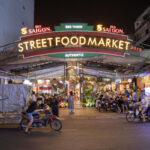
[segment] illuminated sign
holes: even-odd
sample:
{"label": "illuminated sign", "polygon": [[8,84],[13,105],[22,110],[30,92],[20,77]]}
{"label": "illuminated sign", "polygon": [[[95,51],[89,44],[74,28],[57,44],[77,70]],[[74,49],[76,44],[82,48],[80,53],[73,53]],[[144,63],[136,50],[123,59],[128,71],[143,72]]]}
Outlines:
{"label": "illuminated sign", "polygon": [[40,25],[35,25],[35,28],[33,29],[29,29],[26,27],[21,28],[21,33],[22,35],[31,34],[35,34],[39,33],[50,32],[51,30],[51,28],[49,27],[43,27]]}
{"label": "illuminated sign", "polygon": [[46,56],[48,56],[60,58],[81,58],[88,57],[92,57],[97,56],[102,54],[90,53],[85,52],[87,53],[75,52],[77,53],[73,52],[71,53],[64,53],[50,54]]}
{"label": "illuminated sign", "polygon": [[103,25],[102,24],[98,24],[96,30],[98,31],[107,32],[120,34],[124,34],[124,33],[123,29],[119,29],[115,26],[114,25],[110,25],[110,27],[103,27]]}
{"label": "illuminated sign", "polygon": [[84,53],[73,53],[69,54],[65,54],[65,58],[68,58],[72,57],[73,58],[84,57]]}
{"label": "illuminated sign", "polygon": [[72,31],[81,30],[84,31],[82,30],[87,31],[93,31],[94,27],[95,26],[88,26],[88,24],[86,23],[63,23],[59,26],[55,26],[55,31]]}
{"label": "illuminated sign", "polygon": [[133,50],[141,52],[142,50],[142,48],[135,46],[131,46],[130,49]]}
{"label": "illuminated sign", "polygon": [[24,41],[19,42],[18,45],[18,52],[23,53],[21,52],[26,52],[38,50],[47,49],[61,48],[65,48],[68,46],[72,45],[73,47],[78,46],[89,48],[97,48],[108,49],[108,48],[113,50],[129,50],[131,45],[131,42],[126,40],[120,39],[111,38],[98,36],[81,35],[77,35],[73,34],[75,35],[57,36],[51,36],[40,38],[36,38]]}

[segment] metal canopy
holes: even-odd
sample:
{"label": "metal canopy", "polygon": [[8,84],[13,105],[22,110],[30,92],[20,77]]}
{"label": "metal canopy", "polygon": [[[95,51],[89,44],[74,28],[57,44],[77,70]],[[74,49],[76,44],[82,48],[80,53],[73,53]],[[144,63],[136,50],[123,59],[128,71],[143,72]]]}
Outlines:
{"label": "metal canopy", "polygon": [[[16,43],[12,43],[14,44],[7,45],[2,49],[1,47],[0,52],[0,75],[3,76],[20,76],[25,77],[29,76],[38,78],[42,78],[53,77],[62,76],[64,73],[64,64],[68,61],[73,61],[73,59],[58,58],[47,56],[40,56],[29,58],[24,59],[23,57],[17,54],[16,49]],[[87,68],[90,69],[91,74],[95,72],[95,75],[99,75],[95,71],[95,70],[100,71],[104,71],[112,73],[128,74],[132,74],[146,72],[150,72],[150,50],[144,50],[140,53],[133,51],[129,51],[128,55],[125,55],[125,57],[120,57],[108,55],[105,55],[105,54],[89,58],[74,59],[74,61],[79,61],[84,64],[83,65],[84,70],[85,74],[90,72],[85,69]],[[49,71],[47,72],[43,71],[45,70]]]}

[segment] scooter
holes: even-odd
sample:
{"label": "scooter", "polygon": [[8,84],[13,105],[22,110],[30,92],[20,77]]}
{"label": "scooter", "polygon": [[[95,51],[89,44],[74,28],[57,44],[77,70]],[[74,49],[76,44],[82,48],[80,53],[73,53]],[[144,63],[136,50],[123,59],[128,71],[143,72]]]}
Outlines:
{"label": "scooter", "polygon": [[[62,122],[56,117],[58,116],[53,115],[49,110],[49,106],[47,105],[45,105],[43,109],[43,111],[45,115],[41,118],[40,117],[39,113],[33,114],[34,122],[33,122],[31,127],[29,129],[30,132],[32,128],[40,128],[44,126],[45,127],[46,127],[48,123],[52,130],[53,129],[55,131],[60,131],[62,128]],[[25,130],[25,128],[26,128],[29,121],[28,117],[27,117],[25,112],[22,112],[22,118],[18,128],[20,130]]]}
{"label": "scooter", "polygon": [[109,105],[108,101],[105,101],[104,105],[104,109],[107,113],[109,106]]}
{"label": "scooter", "polygon": [[[140,120],[138,121],[143,121],[142,110],[140,106],[139,107],[139,103],[138,105],[136,104],[133,109],[131,112],[131,110],[127,112],[129,113],[126,114],[126,120],[129,122],[134,122],[136,118]],[[148,121],[150,121],[150,109],[148,106],[148,108],[144,114],[145,115],[145,119]]]}
{"label": "scooter", "polygon": [[111,106],[111,110],[112,112],[116,112],[117,110],[117,105],[115,101],[113,102],[112,102]]}
{"label": "scooter", "polygon": [[102,107],[102,102],[100,101],[99,100],[97,108],[99,112],[100,112],[100,111]]}

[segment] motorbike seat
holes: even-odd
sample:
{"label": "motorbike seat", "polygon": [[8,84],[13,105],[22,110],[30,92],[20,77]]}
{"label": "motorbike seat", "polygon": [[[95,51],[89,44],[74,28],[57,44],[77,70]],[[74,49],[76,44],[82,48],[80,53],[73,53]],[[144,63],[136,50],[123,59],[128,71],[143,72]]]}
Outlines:
{"label": "motorbike seat", "polygon": [[32,114],[34,118],[39,119],[40,117],[40,116],[37,112],[36,114]]}

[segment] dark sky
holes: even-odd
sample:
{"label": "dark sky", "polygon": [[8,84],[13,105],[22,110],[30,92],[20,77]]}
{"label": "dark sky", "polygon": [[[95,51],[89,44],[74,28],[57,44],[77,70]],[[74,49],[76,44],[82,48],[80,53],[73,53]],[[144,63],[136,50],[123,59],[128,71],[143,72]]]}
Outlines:
{"label": "dark sky", "polygon": [[134,22],[139,15],[149,6],[150,6],[150,0],[97,0],[79,0],[81,1],[75,0],[66,1],[64,0],[35,0],[35,24],[40,24],[44,26],[48,26],[52,27],[61,23],[80,22],[85,22],[89,24],[89,25],[93,25],[96,26],[96,24],[102,23],[104,26],[115,25],[119,28],[123,28],[126,34],[130,34],[134,32]]}

